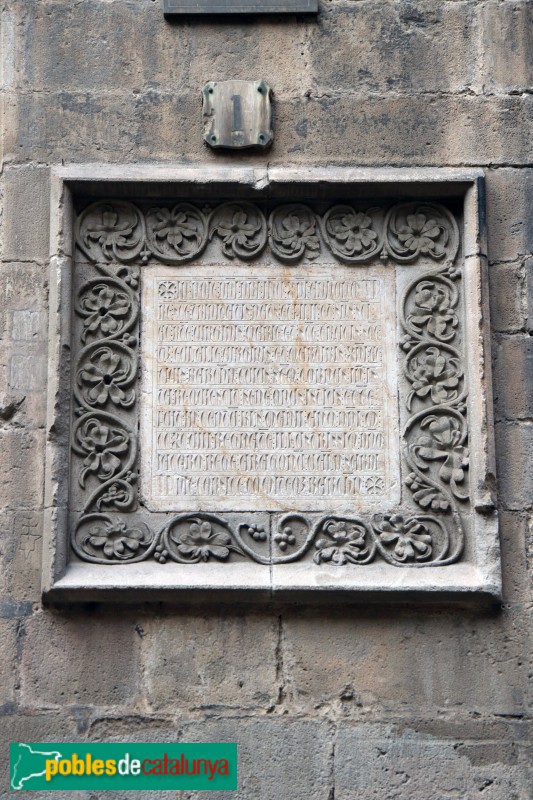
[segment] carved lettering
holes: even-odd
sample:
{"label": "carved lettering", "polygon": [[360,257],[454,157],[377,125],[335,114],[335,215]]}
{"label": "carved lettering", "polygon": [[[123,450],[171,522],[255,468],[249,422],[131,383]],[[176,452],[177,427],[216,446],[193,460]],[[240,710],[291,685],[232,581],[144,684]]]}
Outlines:
{"label": "carved lettering", "polygon": [[340,267],[320,267],[314,273],[282,278],[267,268],[230,269],[222,266],[208,275],[153,269],[145,272],[146,304],[152,308],[152,320],[143,333],[143,348],[150,368],[145,381],[145,445],[150,477],[142,487],[148,506],[161,510],[204,508],[223,510],[296,508],[313,497],[318,510],[334,500],[353,505],[383,500],[399,482],[393,454],[397,449],[390,397],[396,396],[394,362],[387,345],[387,331],[394,322],[393,286],[390,272],[381,267],[360,276],[349,270],[339,276]]}

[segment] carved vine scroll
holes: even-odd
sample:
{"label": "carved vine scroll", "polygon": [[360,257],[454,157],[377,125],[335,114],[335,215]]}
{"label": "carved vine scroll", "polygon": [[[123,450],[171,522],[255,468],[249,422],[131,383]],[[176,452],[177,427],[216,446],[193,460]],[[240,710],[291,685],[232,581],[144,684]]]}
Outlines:
{"label": "carved vine scroll", "polygon": [[[317,565],[360,567],[379,559],[397,567],[444,566],[460,559],[464,542],[460,510],[468,503],[468,433],[460,297],[461,273],[455,265],[460,237],[455,219],[446,208],[433,204],[411,203],[360,210],[346,204],[334,206],[321,215],[302,203],[277,206],[268,215],[257,205],[247,202],[230,202],[208,209],[185,203],[143,211],[129,202],[115,200],[91,204],[78,216],[75,244],[89,261],[73,307],[80,324],[74,364],[72,446],[74,474],[85,499],[72,535],[72,547],[79,558],[98,564],[124,564],[148,559],[192,565],[203,562],[228,562],[236,558],[263,564],[291,563],[308,556]],[[241,513],[238,524],[211,512],[168,515],[154,531],[137,512],[138,406],[140,271],[150,261],[176,266],[198,257],[217,239],[224,257],[249,263],[268,249],[272,258],[289,266],[314,259],[322,252],[353,267],[389,260],[392,268],[428,260],[435,265],[417,273],[407,286],[400,301],[402,398],[407,417],[402,434],[405,487],[412,503],[381,513],[350,515],[290,513],[273,522],[272,530],[263,529]]]}

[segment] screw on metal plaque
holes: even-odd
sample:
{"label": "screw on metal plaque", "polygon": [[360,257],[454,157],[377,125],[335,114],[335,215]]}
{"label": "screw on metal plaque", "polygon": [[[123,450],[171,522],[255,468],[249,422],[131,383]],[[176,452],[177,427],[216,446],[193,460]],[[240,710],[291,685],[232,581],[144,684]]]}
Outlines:
{"label": "screw on metal plaque", "polygon": [[264,80],[256,81],[229,80],[227,81],[213,81],[206,84],[202,91],[203,95],[204,139],[211,148],[223,148],[238,149],[254,147],[265,148],[273,142],[272,119],[272,90]]}

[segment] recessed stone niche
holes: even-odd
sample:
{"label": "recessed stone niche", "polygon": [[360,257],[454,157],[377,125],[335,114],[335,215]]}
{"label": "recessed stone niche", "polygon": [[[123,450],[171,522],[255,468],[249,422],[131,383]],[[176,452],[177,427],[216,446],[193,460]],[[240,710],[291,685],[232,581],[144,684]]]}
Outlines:
{"label": "recessed stone niche", "polygon": [[49,440],[47,471],[47,523],[43,586],[47,600],[127,599],[184,600],[351,599],[499,597],[500,569],[493,469],[484,234],[480,227],[483,174],[477,171],[423,170],[129,168],[93,166],[56,169],[53,180],[52,217]]}

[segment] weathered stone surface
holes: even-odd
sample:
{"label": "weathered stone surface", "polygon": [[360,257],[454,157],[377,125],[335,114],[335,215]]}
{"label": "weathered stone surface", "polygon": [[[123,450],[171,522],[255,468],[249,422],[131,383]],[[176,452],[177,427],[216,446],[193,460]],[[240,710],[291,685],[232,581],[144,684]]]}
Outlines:
{"label": "weathered stone surface", "polygon": [[485,91],[492,92],[520,92],[529,91],[533,82],[533,51],[530,33],[533,25],[533,9],[531,3],[523,0],[500,3],[494,0],[480,4],[480,23],[482,42],[482,80]]}
{"label": "weathered stone surface", "polygon": [[335,754],[335,797],[341,800],[367,800],[387,796],[403,800],[428,796],[475,799],[481,793],[492,800],[527,800],[529,793],[527,767],[504,754],[498,743],[458,747],[457,742],[442,740],[407,730],[399,736],[393,727],[367,725],[350,727],[343,725],[337,734]]}
{"label": "weathered stone surface", "polygon": [[[350,714],[369,707],[385,709],[401,708],[410,714],[416,709],[457,711],[466,708],[482,713],[522,714],[526,702],[527,674],[520,656],[523,645],[522,637],[516,632],[501,639],[503,620],[499,618],[437,614],[416,615],[405,611],[353,611],[349,615],[341,613],[325,618],[315,614],[286,614],[283,621],[284,665],[285,692],[292,698],[296,709],[335,708]],[[508,625],[516,617],[510,613],[506,618]],[[501,684],[505,671],[505,687]]]}
{"label": "weathered stone surface", "polygon": [[533,415],[533,384],[531,378],[533,374],[533,339],[529,336],[516,336],[508,338],[502,338],[497,340],[494,347],[495,371],[496,378],[494,390],[496,416],[505,419],[531,419]]}
{"label": "weathered stone surface", "polygon": [[4,206],[2,244],[0,251],[2,260],[15,262],[32,261],[45,262],[48,257],[49,205],[49,172],[47,168],[28,167],[6,168],[3,185],[3,202]]}
{"label": "weathered stone surface", "polygon": [[[100,615],[96,616],[55,614],[45,610],[34,615],[26,622],[21,666],[22,682],[21,689],[24,704],[29,707],[48,708],[69,705],[113,706],[119,704],[123,707],[132,706],[138,699],[140,674],[139,657],[139,637],[131,620],[127,621],[119,615]],[[50,681],[50,675],[63,676],[57,680]],[[65,665],[69,666],[65,676]]]}
{"label": "weathered stone surface", "polygon": [[[270,163],[302,162],[371,165],[409,166],[415,163],[434,166],[477,165],[484,162],[521,164],[532,137],[531,106],[533,101],[530,96],[501,96],[490,99],[481,96],[434,94],[428,99],[425,95],[345,96],[315,96],[312,91],[310,96],[277,100],[275,108],[275,142],[269,154]],[[213,163],[219,153],[207,154],[202,139],[202,121],[197,94],[169,93],[151,89],[140,95],[93,93],[53,92],[20,95],[16,108],[10,104],[6,109],[6,153],[19,163],[31,158],[59,162],[68,152],[68,159],[78,161],[171,162]],[[263,163],[264,155],[246,155],[248,163]],[[516,124],[509,127],[509,119],[516,120]]]}
{"label": "weathered stone surface", "polygon": [[526,319],[526,329],[531,333],[533,330],[533,258],[527,258],[525,261],[525,297]]}
{"label": "weathered stone surface", "polygon": [[[4,476],[0,488],[0,506],[4,508],[19,509],[33,509],[40,508],[42,501],[42,489],[44,476],[45,442],[44,431],[34,431],[21,429],[15,426],[9,426],[0,431],[2,446],[0,454],[0,467]],[[20,493],[23,486],[24,492]]]}
{"label": "weathered stone surface", "polygon": [[11,515],[11,519],[2,530],[2,544],[7,594],[14,600],[18,602],[39,602],[41,589],[42,543],[42,516],[40,512],[30,511],[16,511]]}
{"label": "weathered stone surface", "polygon": [[14,702],[15,697],[15,689],[13,677],[16,673],[17,667],[16,663],[17,659],[17,621],[12,619],[0,619],[0,640],[2,643],[2,657],[0,661],[0,714],[2,708]]}
{"label": "weathered stone surface", "polygon": [[[319,94],[344,91],[356,92],[367,91],[371,93],[461,91],[474,85],[476,80],[476,45],[477,23],[476,3],[468,2],[455,3],[439,2],[429,3],[413,2],[403,3],[385,2],[378,5],[366,2],[325,7],[311,38],[310,55],[313,83],[317,86]],[[331,58],[332,40],[335,40],[335,58]]]}
{"label": "weathered stone surface", "polygon": [[[119,94],[125,90],[139,95],[150,89],[189,91],[198,98],[201,87],[209,80],[221,80],[252,75],[260,77],[263,72],[274,82],[278,93],[294,95],[294,76],[305,71],[309,33],[316,27],[313,21],[265,18],[257,25],[235,17],[230,25],[189,19],[170,24],[162,19],[160,6],[152,1],[136,4],[134,13],[129,3],[102,4],[96,0],[89,0],[78,8],[53,0],[50,2],[31,2],[17,9],[25,28],[24,49],[26,81],[35,89],[54,90],[59,86],[66,90],[81,91],[103,90]],[[45,44],[51,41],[59,42],[55,56]],[[150,53],[138,44],[151,41]],[[62,33],[66,28],[72,32],[70,37],[64,37]],[[99,35],[105,29],[106,37]]]}
{"label": "weathered stone surface", "polygon": [[159,710],[232,707],[267,710],[277,698],[276,660],[275,656],[278,639],[278,622],[276,618],[265,618],[251,614],[235,616],[217,613],[212,615],[166,616],[145,622],[143,641],[143,658],[148,701],[152,707]]}
{"label": "weathered stone surface", "polygon": [[524,268],[522,262],[510,264],[493,264],[489,269],[490,293],[490,305],[491,325],[494,330],[509,333],[519,331],[524,329],[526,314],[524,298]]}
{"label": "weathered stone surface", "polygon": [[533,496],[533,473],[531,466],[533,455],[533,425],[529,422],[502,422],[496,425],[496,443],[498,475],[500,499],[504,506],[509,509],[516,510],[529,507]]}
{"label": "weathered stone surface", "polygon": [[533,250],[533,220],[530,210],[530,200],[533,189],[533,169],[513,169],[503,168],[501,169],[489,169],[486,174],[487,182],[487,223],[488,255],[490,263],[506,261],[514,262]]}
{"label": "weathered stone surface", "polygon": [[[311,721],[286,718],[264,717],[256,720],[243,718],[213,720],[184,725],[183,738],[187,741],[236,741],[239,749],[239,800],[277,800],[281,797],[291,800],[328,800],[332,797],[333,777],[332,772],[333,738],[329,725],[324,720]],[[223,800],[225,792],[208,792],[189,793],[190,800]]]}
{"label": "weathered stone surface", "polygon": [[520,603],[522,599],[528,590],[529,580],[527,554],[528,535],[526,515],[515,512],[501,511],[500,516],[500,535],[502,550],[503,580],[503,596],[505,602]]}

